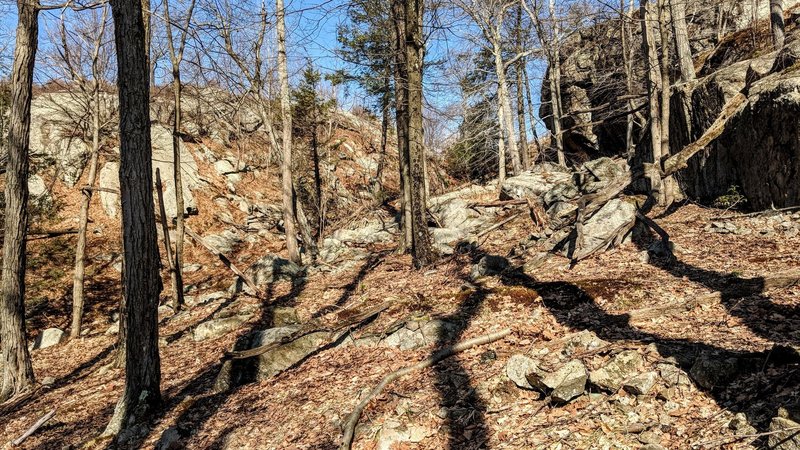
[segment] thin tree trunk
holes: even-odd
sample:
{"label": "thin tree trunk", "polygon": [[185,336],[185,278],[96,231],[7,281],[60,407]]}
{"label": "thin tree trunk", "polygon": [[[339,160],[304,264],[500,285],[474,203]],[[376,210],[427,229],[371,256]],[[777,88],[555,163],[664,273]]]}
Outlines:
{"label": "thin tree trunk", "polygon": [[[527,133],[526,119],[524,99],[524,94],[527,89],[523,82],[523,68],[525,67],[527,59],[523,57],[517,61],[515,69],[516,80],[516,101],[518,129],[520,139],[519,146],[520,157],[523,170],[528,170],[530,167],[529,143]],[[523,9],[520,3],[517,7],[517,12],[515,28],[516,50],[517,54],[523,53],[523,42],[522,19]]]}
{"label": "thin tree trunk", "polygon": [[425,45],[422,31],[423,11],[423,0],[406,0],[405,7],[405,19],[406,35],[405,44],[407,69],[408,127],[408,147],[411,188],[412,238],[413,238],[412,255],[415,267],[419,268],[429,265],[434,261],[434,257],[427,222],[427,211],[425,185],[425,163],[422,106],[423,94],[422,90],[424,51]]}
{"label": "thin tree trunk", "polygon": [[0,286],[2,306],[0,310],[0,339],[2,378],[0,389],[0,403],[28,388],[35,380],[26,340],[25,309],[26,238],[28,219],[28,191],[30,115],[34,66],[38,44],[38,11],[33,2],[18,0],[18,21],[11,79],[11,101],[8,136],[5,190],[5,208],[2,277]]}
{"label": "thin tree trunk", "polygon": [[[654,19],[648,0],[640,0],[640,6],[642,25],[642,45],[643,55],[646,67],[649,110],[650,136],[650,151],[646,162],[656,163],[660,161],[661,155],[661,115],[659,94],[661,90],[661,78],[660,65],[655,47],[652,23]],[[649,189],[657,195],[660,204],[664,202],[661,196],[663,192],[660,176],[655,174],[647,174],[650,181]]]}
{"label": "thin tree trunk", "polygon": [[[537,113],[534,107],[532,96],[530,79],[527,71],[527,67],[523,65],[522,69],[523,73],[523,80],[525,88],[525,96],[529,114],[531,131],[534,143],[536,155],[538,156],[541,152],[540,142],[536,126],[536,121]],[[531,168],[535,163],[535,158],[531,160]]]}
{"label": "thin tree trunk", "polygon": [[512,118],[510,98],[507,79],[506,75],[505,64],[502,57],[502,49],[500,45],[500,36],[496,36],[493,40],[495,65],[498,87],[497,86],[498,106],[498,121],[506,140],[507,146],[507,152],[511,155],[512,168],[515,174],[519,174],[522,171],[519,151],[516,138],[514,122]]}
{"label": "thin tree trunk", "polygon": [[281,163],[282,191],[284,225],[286,236],[286,242],[289,260],[298,264],[302,263],[297,240],[293,196],[292,163],[292,138],[290,93],[288,75],[286,45],[285,16],[284,0],[276,0],[276,5],[278,48],[278,68],[280,81],[282,124],[282,159]]}
{"label": "thin tree trunk", "polygon": [[157,310],[161,288],[153,196],[152,157],[149,112],[149,77],[145,45],[146,37],[140,1],[136,0],[112,0],[117,57],[120,115],[120,194],[122,209],[124,272],[123,290],[124,306],[121,311],[121,329],[125,337],[125,388],[104,434],[116,435],[123,429],[148,419],[161,403],[160,380],[161,376],[158,340]]}
{"label": "thin tree trunk", "polygon": [[773,45],[775,50],[779,50],[784,47],[785,39],[785,28],[783,6],[783,0],[770,0],[770,12],[771,26],[773,38]]}
{"label": "thin tree trunk", "polygon": [[[631,47],[630,42],[628,21],[630,18],[626,13],[626,0],[620,0],[620,36],[622,48],[626,82],[626,94],[632,95],[633,91],[633,77],[632,56],[630,52]],[[626,149],[626,154],[629,161],[633,158],[634,150],[633,134],[634,124],[634,116],[632,112],[635,108],[633,100],[627,100],[627,106]]]}
{"label": "thin tree trunk", "polygon": [[402,254],[413,248],[411,201],[411,183],[408,141],[409,126],[408,121],[408,96],[407,87],[408,79],[407,56],[405,50],[406,29],[405,22],[405,8],[403,0],[393,0],[392,7],[393,20],[395,25],[394,33],[395,41],[395,80],[397,141],[399,160],[401,199],[401,212],[403,237],[399,247]]}
{"label": "thin tree trunk", "polygon": [[75,267],[73,282],[73,297],[72,320],[70,332],[70,338],[78,338],[81,332],[84,304],[84,289],[87,231],[89,215],[89,210],[93,194],[92,188],[95,186],[99,155],[100,113],[100,97],[99,86],[96,82],[93,89],[92,150],[89,163],[89,170],[87,178],[87,186],[91,189],[84,189],[79,220],[78,237],[76,246]]}
{"label": "thin tree trunk", "polygon": [[674,36],[677,57],[681,74],[681,81],[686,82],[693,81],[696,77],[691,49],[689,42],[688,31],[686,19],[686,0],[667,0],[669,4],[672,20],[671,20]]}

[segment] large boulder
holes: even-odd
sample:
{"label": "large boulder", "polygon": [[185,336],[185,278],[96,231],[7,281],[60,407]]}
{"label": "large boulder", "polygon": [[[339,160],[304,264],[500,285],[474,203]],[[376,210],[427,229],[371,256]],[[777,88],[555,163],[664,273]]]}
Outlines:
{"label": "large boulder", "polygon": [[622,351],[609,360],[606,364],[590,373],[589,379],[592,384],[606,391],[615,392],[619,390],[625,382],[636,375],[642,363],[642,358],[636,350]]}
{"label": "large boulder", "polygon": [[581,235],[579,236],[575,246],[583,254],[589,254],[595,250],[604,248],[614,243],[614,237],[623,236],[634,226],[636,217],[636,207],[631,203],[623,199],[615,198],[608,202],[594,215],[584,223]]}
{"label": "large boulder", "polygon": [[800,424],[787,418],[779,417],[774,417],[771,422],[769,429],[768,444],[767,448],[774,450],[800,450]]}
{"label": "large boulder", "polygon": [[44,330],[38,335],[34,341],[33,345],[33,349],[41,349],[57,345],[62,342],[65,337],[65,333],[61,330],[56,328],[49,328]]}
{"label": "large boulder", "polygon": [[198,342],[210,339],[214,339],[223,336],[240,328],[251,317],[246,315],[237,315],[234,316],[210,320],[202,323],[195,328],[193,332],[193,340]]}
{"label": "large boulder", "polygon": [[549,163],[543,163],[538,165],[532,170],[513,177],[507,178],[503,183],[501,187],[501,199],[518,199],[531,198],[540,199],[560,183],[572,183],[572,173],[566,169],[557,165]]}
{"label": "large boulder", "polygon": [[393,242],[395,235],[398,231],[398,225],[395,221],[391,220],[386,221],[378,219],[368,219],[358,227],[347,229],[340,229],[335,232],[332,237],[341,242],[352,245],[364,245]]}

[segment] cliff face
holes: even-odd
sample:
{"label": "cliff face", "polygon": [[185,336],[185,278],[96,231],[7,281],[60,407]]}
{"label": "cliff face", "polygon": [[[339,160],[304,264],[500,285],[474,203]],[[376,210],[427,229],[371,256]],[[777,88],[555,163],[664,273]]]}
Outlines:
{"label": "cliff face", "polygon": [[[787,9],[787,46],[780,52],[769,52],[770,40],[766,11],[756,11],[761,18],[753,28],[747,27],[754,12],[739,8],[727,21],[729,33],[717,39],[720,20],[719,8],[696,6],[688,15],[698,81],[674,86],[671,104],[671,145],[673,153],[700,137],[716,118],[728,100],[747,87],[749,100],[728,123],[723,135],[690,161],[690,167],[679,174],[681,185],[690,197],[705,202],[713,201],[735,185],[748,199],[752,209],[798,205],[800,200],[796,177],[800,167],[800,73],[794,65],[800,52],[796,5]],[[625,148],[626,102],[619,99],[627,93],[618,25],[610,23],[598,25],[575,34],[563,56],[562,102],[565,112],[565,148],[571,153],[591,158],[603,155],[623,154]],[[647,145],[647,137],[641,133],[641,126],[647,122],[644,110],[637,115],[634,137],[642,145]],[[632,46],[635,58],[639,59],[641,45],[640,30],[634,28]],[[644,93],[642,68],[636,65],[634,92]],[[549,89],[545,87],[542,92],[545,103],[549,100]],[[647,100],[641,97],[635,101],[637,107]],[[541,111],[549,116],[549,106]]]}

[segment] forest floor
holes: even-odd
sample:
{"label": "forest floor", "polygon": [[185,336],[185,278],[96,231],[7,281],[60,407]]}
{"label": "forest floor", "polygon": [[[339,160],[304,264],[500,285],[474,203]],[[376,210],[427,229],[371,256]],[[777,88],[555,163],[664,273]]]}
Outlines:
{"label": "forest floor", "polygon": [[[261,310],[241,329],[217,339],[194,342],[191,330],[231,301],[197,306],[162,323],[161,354],[163,407],[140,446],[151,449],[170,426],[181,434],[181,448],[335,449],[341,439],[341,424],[363,394],[393,370],[417,362],[447,343],[440,341],[412,351],[378,346],[339,346],[323,350],[273,378],[219,393],[211,389],[223,357],[240,335],[270,326],[269,306],[293,306],[303,322],[323,311],[323,319],[335,320],[340,309],[363,309],[390,300],[390,309],[353,334],[379,333],[395,321],[419,312],[458,324],[453,342],[508,328],[514,332],[503,340],[472,349],[395,382],[366,408],[353,446],[358,449],[378,449],[383,434],[409,432],[413,438],[395,448],[439,449],[444,448],[640,448],[646,443],[671,448],[754,448],[764,443],[756,437],[737,436],[729,424],[736,413],[745,412],[754,432],[764,432],[780,407],[796,403],[797,359],[769,358],[775,348],[800,346],[799,286],[764,290],[761,277],[800,268],[800,237],[782,232],[780,223],[798,223],[800,216],[775,218],[740,218],[726,221],[747,232],[723,234],[711,228],[712,219],[727,212],[690,205],[657,220],[676,244],[677,262],[640,259],[645,243],[631,242],[571,267],[566,259],[554,256],[533,273],[485,277],[473,282],[469,275],[478,253],[449,256],[425,271],[412,270],[409,257],[396,255],[393,248],[371,248],[371,257],[349,272],[337,274],[316,273],[297,284],[277,283],[267,303],[242,295],[233,307]],[[106,333],[118,296],[113,279],[90,292],[89,332],[81,338],[33,352],[34,369],[40,383],[35,392],[0,407],[0,443],[16,438],[53,407],[57,414],[21,446],[30,449],[101,447],[94,439],[103,431],[123,387],[123,370],[113,366],[117,335]],[[680,354],[713,350],[720,358],[768,355],[758,367],[741,371],[731,383],[705,391],[692,383],[660,384],[646,395],[592,392],[561,406],[535,392],[518,388],[505,375],[505,364],[511,355],[545,353],[556,348],[563,337],[586,329],[593,332],[607,343],[602,352],[630,349],[640,352],[649,368],[670,361],[681,370]],[[522,217],[487,235],[479,247],[484,254],[505,255],[530,232],[530,222]],[[186,259],[207,267],[200,273],[187,274],[188,283],[210,282],[224,289],[233,280],[231,272],[196,246],[190,246]],[[65,326],[68,304],[31,309],[31,334],[50,326]],[[31,245],[31,257],[53,260],[68,248],[51,242]],[[627,313],[675,304],[677,311],[639,320]],[[578,355],[589,368],[597,364],[601,351]],[[680,305],[716,293],[720,294],[685,311]],[[30,282],[45,280],[40,271]]]}

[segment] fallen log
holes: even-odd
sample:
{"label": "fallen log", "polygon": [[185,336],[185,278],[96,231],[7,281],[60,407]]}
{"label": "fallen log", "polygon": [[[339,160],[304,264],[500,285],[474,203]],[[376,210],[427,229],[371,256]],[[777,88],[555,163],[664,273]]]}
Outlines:
{"label": "fallen log", "polygon": [[339,450],[349,450],[351,449],[356,427],[363,411],[372,399],[379,395],[387,385],[400,378],[413,372],[433,366],[441,361],[461,352],[477,346],[484,345],[503,339],[511,333],[511,329],[506,329],[501,331],[465,341],[450,347],[446,347],[433,353],[431,356],[411,366],[407,366],[393,372],[385,376],[378,385],[369,392],[364,399],[359,402],[349,416],[343,430],[343,440]]}

